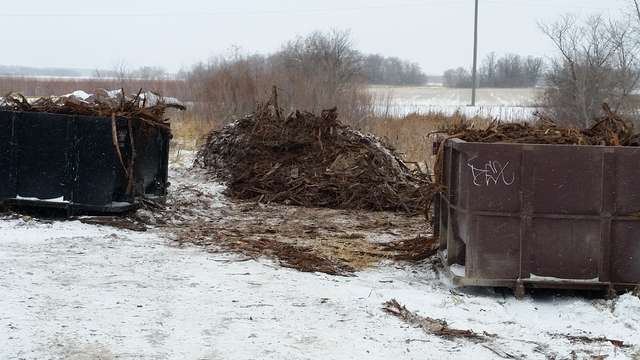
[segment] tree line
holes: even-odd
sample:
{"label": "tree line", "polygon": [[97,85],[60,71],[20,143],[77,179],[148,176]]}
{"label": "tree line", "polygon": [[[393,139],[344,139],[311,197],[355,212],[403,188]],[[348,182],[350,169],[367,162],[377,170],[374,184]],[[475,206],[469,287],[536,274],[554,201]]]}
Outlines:
{"label": "tree line", "polygon": [[368,83],[374,85],[403,85],[407,86],[412,85],[417,86],[427,84],[427,76],[422,70],[419,64],[401,59],[396,57],[387,57],[377,54],[370,55],[364,55],[362,60],[363,70]]}
{"label": "tree line", "polygon": [[[515,54],[507,54],[499,57],[493,52],[487,55],[482,61],[478,69],[478,85],[482,87],[515,88],[533,87],[537,85],[543,77],[544,67],[544,61],[542,58],[533,56],[523,56]],[[443,75],[443,85],[447,87],[464,88],[472,86],[472,76],[470,71],[462,67],[446,70]]]}

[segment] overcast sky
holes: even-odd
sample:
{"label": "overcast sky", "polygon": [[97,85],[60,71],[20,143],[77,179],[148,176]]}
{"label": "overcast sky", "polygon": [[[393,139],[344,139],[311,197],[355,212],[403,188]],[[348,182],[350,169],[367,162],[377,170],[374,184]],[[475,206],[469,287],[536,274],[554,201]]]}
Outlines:
{"label": "overcast sky", "polygon": [[[26,1],[2,1],[0,8],[0,30],[3,46],[0,64],[11,65],[110,69],[123,60],[130,69],[145,65],[160,66],[172,72],[217,55],[229,53],[232,47],[237,46],[247,53],[275,51],[285,41],[315,30],[350,29],[356,47],[363,52],[396,56],[418,62],[428,74],[439,74],[448,67],[469,66],[471,61],[473,33],[473,0],[245,0],[224,1],[190,0],[113,0],[101,1],[79,0],[30,0]],[[550,21],[565,13],[589,14],[602,12],[616,17],[632,0],[480,0],[479,56],[492,51],[499,53],[511,52],[526,55],[550,55],[554,50],[538,29],[537,23]]]}

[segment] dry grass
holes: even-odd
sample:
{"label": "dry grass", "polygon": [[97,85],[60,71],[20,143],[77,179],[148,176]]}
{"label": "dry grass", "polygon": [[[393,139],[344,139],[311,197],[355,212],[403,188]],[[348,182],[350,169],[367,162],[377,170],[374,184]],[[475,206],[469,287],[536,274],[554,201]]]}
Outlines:
{"label": "dry grass", "polygon": [[390,145],[400,152],[407,163],[419,163],[426,164],[431,170],[435,159],[433,152],[433,142],[435,138],[428,135],[453,123],[470,121],[480,126],[487,126],[491,120],[489,119],[476,117],[470,118],[458,113],[451,115],[446,115],[442,113],[434,112],[426,114],[410,114],[401,118],[396,117],[378,118],[374,118],[370,119],[362,126],[362,130],[376,135],[382,138]]}
{"label": "dry grass", "polygon": [[[360,123],[359,129],[364,132],[371,133],[383,139],[388,144],[400,152],[404,160],[409,163],[420,163],[425,164],[431,169],[435,158],[432,154],[434,137],[428,135],[453,123],[466,121],[470,121],[480,127],[488,126],[491,119],[477,117],[469,118],[461,114],[447,115],[436,112],[426,114],[411,114],[404,117],[370,117]],[[221,121],[206,121],[196,113],[187,112],[172,119],[172,129],[174,136],[173,146],[178,149],[185,150],[195,150],[201,146],[205,136],[213,129],[219,129],[222,125]]]}
{"label": "dry grass", "polygon": [[187,112],[182,114],[178,114],[171,119],[171,126],[173,137],[172,145],[177,148],[185,150],[197,150],[204,142],[206,136],[212,129],[217,128],[216,123],[203,120],[192,112]]}

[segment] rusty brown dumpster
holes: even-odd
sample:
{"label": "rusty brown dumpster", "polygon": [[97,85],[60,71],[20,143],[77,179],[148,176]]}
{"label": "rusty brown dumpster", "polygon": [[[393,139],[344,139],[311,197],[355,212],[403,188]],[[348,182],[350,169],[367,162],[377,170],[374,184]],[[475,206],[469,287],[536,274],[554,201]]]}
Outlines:
{"label": "rusty brown dumpster", "polygon": [[448,139],[444,145],[443,181],[447,190],[435,199],[441,252],[456,283],[460,285],[514,287],[517,295],[523,295],[526,287],[601,289],[611,292],[636,287],[640,282],[640,148],[632,147],[509,144],[505,143],[470,143],[456,139]]}

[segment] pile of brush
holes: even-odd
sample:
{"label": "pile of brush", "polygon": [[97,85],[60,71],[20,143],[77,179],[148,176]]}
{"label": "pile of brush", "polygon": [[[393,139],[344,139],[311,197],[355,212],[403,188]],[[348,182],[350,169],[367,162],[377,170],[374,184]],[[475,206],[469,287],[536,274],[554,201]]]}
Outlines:
{"label": "pile of brush", "polygon": [[442,133],[452,138],[457,138],[469,142],[491,143],[495,142],[541,144],[603,145],[610,146],[640,146],[640,137],[634,133],[633,125],[623,119],[617,114],[609,109],[608,104],[603,104],[603,116],[591,128],[585,129],[562,127],[558,126],[553,122],[542,118],[534,124],[524,123],[508,123],[492,122],[487,128],[474,128],[471,122],[453,124],[438,133]]}
{"label": "pile of brush", "polygon": [[[640,134],[635,134],[633,124],[627,121],[611,110],[605,102],[603,106],[603,115],[591,128],[581,129],[569,127],[562,127],[538,114],[539,120],[533,123],[503,123],[495,121],[482,128],[476,128],[473,122],[466,121],[450,124],[445,128],[429,135],[437,134],[451,138],[457,138],[468,142],[491,143],[501,142],[506,143],[548,144],[585,145],[599,146],[640,146]],[[436,182],[441,184],[443,180],[443,158],[444,142],[441,137],[435,143],[434,149],[438,149],[434,170]]]}
{"label": "pile of brush", "polygon": [[73,115],[80,115],[106,117],[120,117],[144,121],[155,126],[168,127],[168,120],[165,116],[166,109],[171,108],[185,110],[185,106],[175,99],[167,98],[172,101],[167,102],[164,97],[149,91],[140,90],[137,94],[125,95],[123,90],[108,91],[100,89],[94,94],[87,94],[81,91],[63,96],[53,96],[28,99],[20,93],[10,93],[0,99],[0,110],[28,112],[38,112]]}
{"label": "pile of brush", "polygon": [[207,169],[210,173],[226,182],[228,195],[236,198],[314,207],[421,212],[427,209],[436,188],[426,175],[413,172],[408,169],[396,153],[374,136],[362,134],[340,123],[336,109],[326,110],[319,115],[296,111],[284,117],[275,100],[265,104],[259,105],[256,112],[239,119],[220,130],[211,132],[196,158],[195,165]]}

